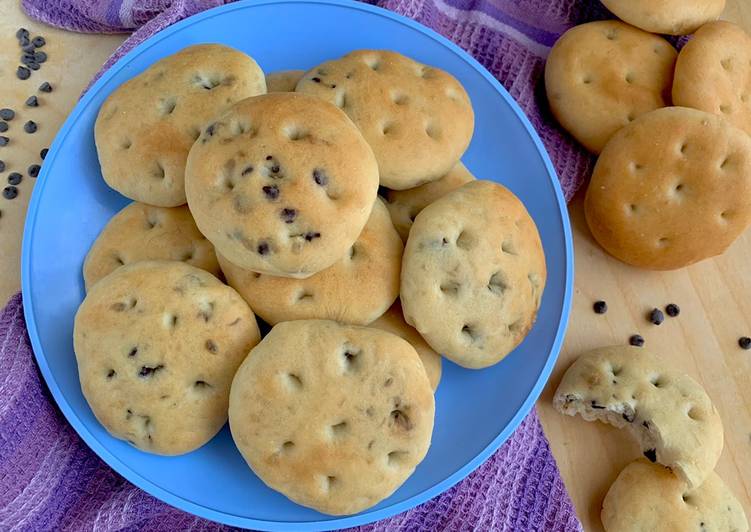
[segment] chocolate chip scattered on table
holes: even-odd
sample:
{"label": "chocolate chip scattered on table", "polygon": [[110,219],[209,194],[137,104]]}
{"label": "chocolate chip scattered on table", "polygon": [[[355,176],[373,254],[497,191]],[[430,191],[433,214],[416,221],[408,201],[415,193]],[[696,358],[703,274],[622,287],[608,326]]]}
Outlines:
{"label": "chocolate chip scattered on table", "polygon": [[43,161],[45,159],[47,154],[49,150],[49,148],[43,148],[40,152],[40,157]]}
{"label": "chocolate chip scattered on table", "polygon": [[660,309],[655,308],[650,311],[649,317],[649,321],[653,324],[658,326],[663,323],[665,318],[664,314]]}
{"label": "chocolate chip scattered on table", "polygon": [[751,349],[751,338],[747,337],[748,336],[744,336],[740,338],[739,337],[738,343],[741,348],[745,350],[747,350]]}
{"label": "chocolate chip scattered on table", "polygon": [[17,172],[13,172],[8,175],[7,181],[9,185],[13,185],[14,186],[20,184],[22,180],[22,175]]}
{"label": "chocolate chip scattered on table", "polygon": [[28,97],[24,104],[28,107],[37,107],[39,106],[39,102],[37,96],[33,95],[29,97]]}
{"label": "chocolate chip scattered on table", "polygon": [[48,82],[45,81],[39,86],[38,91],[46,93],[50,93],[54,90],[53,89],[52,85]]}
{"label": "chocolate chip scattered on table", "polygon": [[19,66],[16,72],[16,76],[21,80],[26,80],[30,77],[31,73],[31,72],[28,67]]}
{"label": "chocolate chip scattered on table", "polygon": [[3,147],[8,145],[10,140],[7,136],[0,136],[0,147]]}
{"label": "chocolate chip scattered on table", "polygon": [[596,314],[604,314],[608,311],[608,307],[606,302],[602,300],[597,300],[593,305],[593,309]]}
{"label": "chocolate chip scattered on table", "polygon": [[1,160],[0,161],[0,172],[4,172],[6,168],[5,162]]}
{"label": "chocolate chip scattered on table", "polygon": [[39,164],[33,164],[28,167],[27,171],[29,176],[33,178],[37,177],[40,171],[41,167]]}
{"label": "chocolate chip scattered on table", "polygon": [[37,124],[33,121],[29,120],[24,125],[24,131],[29,134],[32,134],[36,132],[38,128]]}
{"label": "chocolate chip scattered on table", "polygon": [[9,127],[7,123],[8,122],[0,121],[0,132],[5,132],[7,131]]}
{"label": "chocolate chip scattered on table", "polygon": [[0,118],[5,121],[10,121],[14,119],[15,115],[15,111],[9,108],[2,108],[4,109],[0,109]]}
{"label": "chocolate chip scattered on table", "polygon": [[636,347],[641,347],[643,346],[645,342],[644,338],[641,335],[635,334],[629,338],[629,344]]}
{"label": "chocolate chip scattered on table", "polygon": [[665,311],[669,317],[677,317],[680,313],[680,309],[678,305],[671,303],[665,307]]}

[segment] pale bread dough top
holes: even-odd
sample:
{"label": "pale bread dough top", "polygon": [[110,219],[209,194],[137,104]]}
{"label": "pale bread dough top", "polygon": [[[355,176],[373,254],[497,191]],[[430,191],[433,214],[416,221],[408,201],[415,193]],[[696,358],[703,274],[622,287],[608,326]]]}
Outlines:
{"label": "pale bread dough top", "polygon": [[386,194],[387,205],[393,222],[403,241],[406,242],[412,223],[419,212],[428,205],[444,195],[470,181],[476,179],[460,161],[445,175],[439,179],[411,189],[401,190],[388,190]]}
{"label": "pale bread dough top", "polygon": [[497,363],[521,342],[534,323],[545,283],[546,269],[542,245],[534,222],[519,199],[505,187],[494,182],[477,180],[468,183],[444,196],[428,206],[418,215],[411,229],[402,261],[401,302],[406,322],[415,327],[435,351],[465,367],[480,368]]}
{"label": "pale bread dough top", "polygon": [[711,472],[703,484],[694,490],[688,490],[685,484],[661,466],[639,459],[626,466],[611,486],[603,502],[601,517],[606,532],[668,532],[705,531],[746,532],[750,529],[741,504],[723,481],[715,472]]}
{"label": "pale bread dough top", "polygon": [[276,92],[293,92],[297,84],[302,77],[305,71],[303,70],[285,70],[271,73],[266,76],[267,90],[269,93]]}
{"label": "pale bread dough top", "polygon": [[432,349],[416,330],[405,322],[399,301],[397,300],[387,311],[369,326],[389,332],[402,338],[412,345],[420,357],[433,390],[436,391],[440,381],[442,369],[442,363],[441,356]]}
{"label": "pale bread dough top", "polygon": [[589,421],[598,419],[618,427],[628,427],[638,440],[645,454],[672,468],[675,474],[692,486],[699,486],[714,468],[722,451],[724,438],[722,421],[714,405],[702,387],[689,376],[667,369],[661,361],[643,348],[627,346],[613,346],[593,350],[580,356],[565,373],[554,397],[554,405],[560,411],[569,415],[579,414]]}
{"label": "pale bread dough top", "polygon": [[448,73],[440,69],[422,64],[395,52],[382,50],[357,50],[337,59],[326,62],[308,71],[297,85],[297,91],[316,95],[342,108],[360,129],[375,153],[379,165],[381,185],[394,189],[411,188],[442,177],[457,163],[469,144],[474,129],[474,114],[468,95],[460,83]]}
{"label": "pale bread dough top", "polygon": [[424,457],[430,444],[434,417],[434,401],[431,387],[417,353],[408,343],[395,335],[371,328],[341,325],[331,321],[302,320],[279,323],[250,354],[235,376],[230,395],[229,419],[233,438],[244,458],[262,481],[299,504],[337,515],[356,513],[374,505],[394,492],[411,474]]}
{"label": "pale bread dough top", "polygon": [[236,370],[249,351],[261,339],[253,312],[237,293],[203,270],[176,261],[145,261],[123,266],[93,286],[76,313],[74,329],[74,345],[83,394],[97,418],[113,436],[128,441],[144,451],[167,455],[183,454],[200,447],[212,438],[226,422],[230,384]]}
{"label": "pale bread dough top", "polygon": [[227,46],[216,44],[203,44],[188,47],[155,63],[142,73],[123,84],[111,93],[100,109],[95,126],[95,140],[103,177],[107,184],[125,196],[138,201],[154,205],[172,207],[186,203],[184,184],[185,163],[190,148],[204,126],[216,114],[229,105],[244,98],[265,93],[266,87],[263,72],[252,58]]}
{"label": "pale bread dough top", "polygon": [[620,260],[639,267],[660,270],[676,269],[722,253],[747,227],[751,217],[751,138],[719,117],[700,111],[686,108],[672,107],[650,112],[619,131],[608,144],[597,161],[585,200],[585,216],[595,239],[611,254]]}
{"label": "pale bread dough top", "polygon": [[305,279],[284,278],[253,272],[237,267],[220,255],[220,264],[229,284],[241,294],[258,316],[271,325],[284,321],[304,319],[326,319],[358,325],[367,325],[385,312],[398,296],[403,245],[391,222],[388,211],[381,201],[377,199],[369,220],[358,239],[344,256],[332,266]]}
{"label": "pale bread dough top", "polygon": [[602,0],[603,4],[613,13],[624,21],[649,32],[673,35],[686,35],[692,33],[705,23],[715,20],[722,14],[725,6],[725,0]]}
{"label": "pale bread dough top", "polygon": [[736,126],[751,134],[751,37],[739,27],[729,22],[718,21],[704,25],[682,49],[677,61],[673,91],[673,100],[676,105],[695,108],[721,116]]}
{"label": "pale bread dough top", "polygon": [[614,133],[643,113],[668,105],[677,52],[667,40],[618,21],[611,20],[592,22],[573,27],[561,36],[547,58],[545,76],[546,89],[551,110],[562,126],[590,151],[599,153]]}
{"label": "pale bread dough top", "polygon": [[157,207],[135,202],[124,208],[111,219],[99,235],[89,251],[84,262],[83,274],[87,290],[95,283],[122,265],[145,260],[168,260],[183,261],[191,265],[205,270],[214,275],[219,275],[219,267],[213,246],[198,230],[187,207],[183,206],[173,208]]}
{"label": "pale bread dough top", "polygon": [[186,190],[190,208],[199,229],[229,261],[245,269],[278,276],[306,278],[330,266],[343,257],[355,242],[369,217],[377,195],[378,179],[377,164],[371,150],[358,130],[341,110],[319,98],[295,93],[274,93],[241,101],[208,125],[190,152],[186,172]]}

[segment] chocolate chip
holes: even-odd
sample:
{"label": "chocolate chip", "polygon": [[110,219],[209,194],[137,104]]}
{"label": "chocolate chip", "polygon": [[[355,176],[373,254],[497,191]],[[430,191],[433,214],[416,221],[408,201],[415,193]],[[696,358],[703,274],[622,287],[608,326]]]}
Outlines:
{"label": "chocolate chip", "polygon": [[309,242],[313,240],[313,239],[320,238],[321,234],[320,232],[306,232],[304,236],[305,240]]}
{"label": "chocolate chip", "polygon": [[605,301],[599,300],[600,301],[596,301],[593,305],[593,309],[596,314],[602,314],[606,313],[608,309],[607,304]]}
{"label": "chocolate chip", "polygon": [[8,137],[4,136],[0,136],[0,147],[5,146],[8,144],[10,139]]}
{"label": "chocolate chip", "polygon": [[664,319],[665,319],[664,315],[662,311],[656,308],[654,308],[649,315],[649,321],[653,324],[658,326],[663,323]]}
{"label": "chocolate chip", "polygon": [[670,303],[672,304],[668,304],[665,308],[666,313],[671,317],[677,317],[680,313],[680,309],[677,304]]}
{"label": "chocolate chip", "polygon": [[591,407],[594,409],[605,409],[605,407],[596,403],[597,402],[593,400],[592,402],[591,400]]}
{"label": "chocolate chip", "polygon": [[7,123],[8,122],[0,121],[0,132],[5,132],[7,131],[9,127]]}
{"label": "chocolate chip", "polygon": [[3,189],[3,197],[6,199],[11,200],[17,197],[18,193],[18,189],[14,186],[8,186]]}
{"label": "chocolate chip", "polygon": [[13,120],[15,116],[15,112],[11,109],[7,108],[2,108],[4,109],[0,109],[0,117],[2,120],[9,121]]}
{"label": "chocolate chip", "polygon": [[45,159],[47,154],[48,154],[49,148],[43,148],[40,152],[40,157],[43,161]]}
{"label": "chocolate chip", "polygon": [[6,168],[4,161],[0,160],[0,172],[4,172]]}
{"label": "chocolate chip", "polygon": [[42,47],[46,44],[46,40],[42,37],[41,36],[37,36],[32,40],[32,44],[37,48],[41,48]]}
{"label": "chocolate chip", "polygon": [[216,123],[211,123],[206,129],[206,134],[209,136],[213,136],[215,132],[216,127]]}
{"label": "chocolate chip", "polygon": [[35,62],[40,64],[46,62],[47,60],[47,54],[44,52],[35,52],[33,56]]}
{"label": "chocolate chip", "polygon": [[21,63],[27,66],[32,63],[36,63],[33,53],[23,53],[21,57]]}
{"label": "chocolate chip", "polygon": [[132,357],[136,356],[138,352],[138,348],[137,347],[133,347],[128,354],[128,357]]}
{"label": "chocolate chip", "polygon": [[28,68],[34,71],[36,71],[40,69],[40,64],[35,62],[29,62],[27,65]]}
{"label": "chocolate chip", "polygon": [[636,335],[632,335],[629,339],[629,344],[633,346],[640,347],[644,345],[645,341],[643,337],[641,335],[635,334]]}
{"label": "chocolate chip", "polygon": [[29,31],[25,28],[21,27],[17,31],[15,35],[18,40],[20,40],[23,38],[28,38],[30,34],[29,35]]}
{"label": "chocolate chip", "polygon": [[25,105],[29,107],[38,107],[39,103],[37,96],[33,95],[32,95],[25,101]]}
{"label": "chocolate chip", "polygon": [[210,339],[205,341],[205,347],[209,352],[213,353],[215,353],[218,351],[218,347],[216,343],[212,340]]}
{"label": "chocolate chip", "polygon": [[634,413],[622,413],[622,418],[626,421],[630,423],[632,423],[634,420]]}
{"label": "chocolate chip", "polygon": [[254,167],[251,165],[242,170],[241,175],[244,176],[248,175],[249,174],[254,170]]}
{"label": "chocolate chip", "polygon": [[21,174],[17,172],[13,172],[9,174],[7,178],[8,184],[12,185],[16,185],[20,184],[23,178]]}
{"label": "chocolate chip", "polygon": [[116,372],[114,369],[110,369],[107,375],[107,378],[110,379],[116,376]]}
{"label": "chocolate chip", "polygon": [[21,80],[26,80],[30,77],[31,73],[29,69],[23,66],[19,66],[16,72],[16,76]]}
{"label": "chocolate chip", "polygon": [[39,174],[41,167],[37,164],[33,164],[28,167],[27,171],[29,176],[33,178],[36,178]]}
{"label": "chocolate chip", "polygon": [[650,449],[643,452],[644,456],[653,463],[657,461],[656,454],[656,450],[654,449]]}
{"label": "chocolate chip", "polygon": [[159,371],[163,369],[164,365],[160,364],[154,367],[142,366],[139,371],[138,376],[143,377],[150,377],[154,375]]}
{"label": "chocolate chip", "polygon": [[21,44],[21,48],[24,53],[33,53],[35,49],[33,43],[27,40],[22,43],[19,44]]}
{"label": "chocolate chip", "polygon": [[297,213],[296,209],[285,208],[280,212],[280,216],[285,223],[289,224],[293,223],[296,217]]}
{"label": "chocolate chip", "polygon": [[34,134],[37,130],[37,125],[34,121],[28,120],[24,125],[24,131],[29,134]]}
{"label": "chocolate chip", "polygon": [[314,77],[313,76],[312,81],[316,83],[321,83],[321,79],[318,77]]}
{"label": "chocolate chip", "polygon": [[391,423],[395,425],[404,430],[412,430],[412,424],[408,417],[400,410],[393,410],[390,415]]}
{"label": "chocolate chip", "polygon": [[751,349],[751,338],[745,336],[740,338],[739,337],[738,343],[739,345],[742,349],[747,350]]}
{"label": "chocolate chip", "polygon": [[268,161],[272,160],[273,158],[273,156],[271,155],[267,155],[265,159]]}
{"label": "chocolate chip", "polygon": [[279,190],[277,186],[275,185],[270,185],[272,186],[267,185],[262,187],[262,190],[269,200],[270,199],[277,199],[279,195]]}
{"label": "chocolate chip", "polygon": [[270,249],[269,245],[265,242],[262,242],[258,244],[257,248],[257,252],[261,255],[265,255],[269,253]]}
{"label": "chocolate chip", "polygon": [[42,92],[49,93],[53,92],[53,88],[50,83],[45,81],[39,86],[38,90]]}
{"label": "chocolate chip", "polygon": [[327,185],[328,181],[328,177],[322,170],[318,169],[313,169],[313,178],[316,184],[323,186]]}
{"label": "chocolate chip", "polygon": [[276,165],[271,166],[270,171],[273,173],[277,173],[280,171],[280,167],[278,164],[274,164]]}

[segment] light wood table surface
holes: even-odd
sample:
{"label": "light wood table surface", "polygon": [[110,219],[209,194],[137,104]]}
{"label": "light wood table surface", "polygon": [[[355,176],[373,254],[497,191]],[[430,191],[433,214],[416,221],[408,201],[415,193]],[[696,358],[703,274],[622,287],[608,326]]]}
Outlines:
{"label": "light wood table surface", "polygon": [[[575,244],[576,276],[573,309],[567,338],[554,374],[537,406],[552,449],[585,530],[602,530],[599,517],[601,499],[620,470],[640,452],[627,435],[605,425],[562,416],[554,411],[549,402],[563,371],[582,351],[602,345],[626,342],[632,333],[644,335],[648,347],[659,353],[670,367],[683,370],[702,383],[718,407],[725,425],[725,446],[717,471],[740,499],[747,514],[751,517],[751,353],[738,349],[737,337],[751,334],[751,231],[747,232],[724,256],[677,272],[657,273],[633,269],[607,256],[593,242],[584,223],[579,196],[570,207]],[[1,176],[3,184],[9,172],[18,171],[25,175],[18,198],[12,201],[0,200],[0,303],[19,290],[19,258],[24,214],[35,180],[26,176],[26,167],[39,161],[39,150],[48,146],[82,90],[110,53],[121,43],[125,36],[82,35],[58,30],[31,21],[21,11],[16,0],[0,1],[0,107],[13,107],[17,114],[8,133],[12,143],[0,150],[0,158],[8,167]],[[48,62],[26,82],[14,77],[20,52],[15,39],[15,31],[22,26],[47,38]],[[729,0],[724,18],[740,23],[751,33],[751,1]],[[681,315],[657,327],[648,322],[645,315],[652,307],[662,307],[671,301],[681,306]],[[41,106],[32,110],[22,105],[44,80],[56,88],[52,94],[38,94]],[[610,309],[606,315],[594,315],[591,304],[599,298],[607,301]],[[30,119],[39,123],[39,131],[31,136],[23,132],[23,123]],[[75,208],[76,176],[70,176],[70,207]]]}

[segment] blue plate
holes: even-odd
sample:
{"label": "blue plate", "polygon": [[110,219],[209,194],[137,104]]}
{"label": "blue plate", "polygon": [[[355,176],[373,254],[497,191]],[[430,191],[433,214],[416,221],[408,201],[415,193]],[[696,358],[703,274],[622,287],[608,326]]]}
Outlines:
{"label": "blue plate", "polygon": [[[406,18],[364,4],[334,0],[264,0],[234,3],[196,15],[159,33],[127,54],[94,85],[72,112],[51,147],[28,209],[22,252],[22,282],[27,325],[37,361],[55,400],[75,430],[100,457],[129,481],[171,505],[206,518],[233,525],[270,530],[319,530],[364,524],[397,514],[442,493],[476,468],[502,444],[531,409],[551,371],[560,348],[570,308],[573,271],[571,235],[565,203],[553,167],[535,131],[511,97],[485,69],[461,49],[434,32]],[[388,499],[361,514],[337,519],[300,506],[264,486],[247,467],[234,446],[227,427],[205,447],[182,457],[167,458],[149,455],[109,436],[96,420],[81,394],[72,344],[73,317],[84,295],[81,267],[84,256],[102,227],[128,201],[107,187],[101,177],[94,144],[93,128],[98,109],[109,93],[159,59],[186,46],[203,42],[222,42],[252,55],[265,71],[309,67],[359,48],[392,48],[418,60],[448,70],[464,84],[472,100],[476,117],[475,135],[463,161],[479,178],[497,180],[513,190],[526,204],[540,231],[547,259],[548,280],[536,325],[521,346],[497,366],[481,371],[464,370],[446,361],[438,393],[433,443],[425,460],[407,482]]]}

